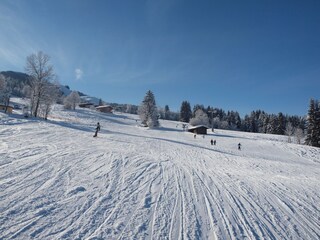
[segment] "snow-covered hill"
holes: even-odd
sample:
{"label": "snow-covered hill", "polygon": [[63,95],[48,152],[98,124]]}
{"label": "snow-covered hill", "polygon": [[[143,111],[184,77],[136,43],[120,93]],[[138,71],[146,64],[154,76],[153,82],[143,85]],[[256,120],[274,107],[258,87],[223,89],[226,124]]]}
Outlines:
{"label": "snow-covered hill", "polygon": [[[25,119],[16,114],[8,117],[0,112],[0,239],[184,239],[320,239],[320,150],[311,147],[286,143],[286,138],[279,136],[217,130],[204,137],[198,135],[195,140],[192,134],[182,131],[181,125],[175,122],[161,121],[161,128],[152,130],[139,127],[137,116],[119,114],[109,115],[89,110],[64,111],[60,106],[55,106],[49,120]],[[96,122],[100,122],[102,128],[97,138],[93,137]],[[217,141],[217,146],[211,146],[210,142],[211,138]],[[236,149],[239,141],[242,145],[242,151]]]}

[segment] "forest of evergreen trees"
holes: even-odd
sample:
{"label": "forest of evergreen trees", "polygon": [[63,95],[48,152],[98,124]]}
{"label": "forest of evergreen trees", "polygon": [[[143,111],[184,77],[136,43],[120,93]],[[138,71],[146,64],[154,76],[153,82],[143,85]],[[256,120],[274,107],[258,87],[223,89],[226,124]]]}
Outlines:
{"label": "forest of evergreen trees", "polygon": [[[188,101],[183,101],[179,112],[170,111],[168,104],[163,108],[158,108],[158,115],[160,119],[176,121],[181,121],[190,124],[193,122],[200,122],[193,120],[197,117],[195,113],[199,110],[206,114],[208,120],[206,124],[209,128],[241,131],[257,133],[262,133],[282,135],[288,136],[288,142],[295,140],[296,143],[304,143],[313,146],[320,147],[320,105],[319,101],[311,99],[308,114],[307,116],[288,115],[281,112],[277,114],[273,114],[267,113],[262,110],[253,111],[241,118],[239,113],[236,111],[226,111],[220,108],[215,108],[210,106],[206,107],[200,104],[197,104],[192,107]],[[138,106],[132,105],[122,105],[120,109],[118,105],[118,110],[129,113],[136,114],[138,113]]]}
{"label": "forest of evergreen trees", "polygon": [[215,128],[221,129],[236,130],[259,133],[267,133],[284,135],[290,129],[291,133],[292,132],[298,129],[305,130],[306,126],[306,120],[304,117],[296,116],[284,115],[283,113],[275,114],[269,114],[261,110],[252,111],[250,115],[246,115],[242,120],[240,114],[236,111],[227,111],[227,112],[220,108],[214,108],[209,106],[206,108],[202,105],[195,105],[192,112],[185,109],[189,109],[188,104],[184,102],[181,107],[180,120],[187,122],[186,119],[189,119],[194,116],[195,112],[199,109],[203,111],[208,114],[209,120],[209,127],[213,126]]}
{"label": "forest of evergreen trees", "polygon": [[320,147],[320,105],[319,101],[311,99],[307,117],[286,115],[281,112],[277,114],[270,114],[260,110],[252,111],[249,115],[247,114],[242,119],[237,111],[227,111],[227,112],[220,108],[214,108],[210,106],[206,107],[203,106],[205,105],[195,104],[192,110],[189,101],[183,101],[181,105],[180,113],[171,113],[167,105],[164,109],[160,110],[160,115],[162,119],[177,120],[188,123],[191,119],[195,117],[197,110],[202,110],[202,112],[206,113],[209,119],[207,126],[211,128],[244,131],[246,132],[263,133],[283,135],[288,136],[288,141],[291,141],[294,135],[296,142],[300,144],[303,138],[306,137],[305,143],[312,146]]}

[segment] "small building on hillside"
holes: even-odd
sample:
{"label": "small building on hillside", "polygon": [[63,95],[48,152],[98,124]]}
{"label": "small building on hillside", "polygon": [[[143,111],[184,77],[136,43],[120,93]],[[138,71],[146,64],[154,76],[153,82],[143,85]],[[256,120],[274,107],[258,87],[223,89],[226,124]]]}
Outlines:
{"label": "small building on hillside", "polygon": [[108,113],[112,113],[113,107],[109,105],[104,105],[96,107],[96,110],[101,112]]}
{"label": "small building on hillside", "polygon": [[92,103],[81,103],[80,102],[79,107],[84,108],[90,108],[94,107],[94,104]]}
{"label": "small building on hillside", "polygon": [[191,132],[195,134],[207,134],[207,129],[209,128],[203,125],[198,125],[200,126],[193,126],[188,128],[188,132]]}
{"label": "small building on hillside", "polygon": [[[6,112],[11,114],[13,111],[13,106],[9,105],[10,106],[3,105],[5,104],[0,104],[0,111],[4,111],[2,112],[6,111]],[[7,112],[6,110],[7,108]]]}

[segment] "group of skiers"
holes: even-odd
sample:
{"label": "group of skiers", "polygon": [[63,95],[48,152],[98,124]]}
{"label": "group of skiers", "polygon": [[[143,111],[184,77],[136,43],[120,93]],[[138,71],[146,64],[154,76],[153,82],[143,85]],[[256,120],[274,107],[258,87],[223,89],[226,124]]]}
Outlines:
{"label": "group of skiers", "polygon": [[[216,140],[211,139],[210,141],[211,145],[215,145],[214,146],[216,145]],[[241,150],[241,143],[238,143],[238,150]]]}

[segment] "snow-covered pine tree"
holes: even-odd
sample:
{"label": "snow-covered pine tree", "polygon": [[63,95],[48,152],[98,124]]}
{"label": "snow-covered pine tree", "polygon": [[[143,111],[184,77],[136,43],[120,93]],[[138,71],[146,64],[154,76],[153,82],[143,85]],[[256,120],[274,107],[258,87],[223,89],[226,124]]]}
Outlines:
{"label": "snow-covered pine tree", "polygon": [[170,118],[170,110],[168,105],[165,105],[164,112],[164,119],[169,120]]}
{"label": "snow-covered pine tree", "polygon": [[267,129],[267,133],[273,134],[277,134],[276,128],[278,124],[277,121],[278,123],[278,119],[276,115],[272,114],[271,114],[268,122]]}
{"label": "snow-covered pine tree", "polygon": [[241,130],[247,132],[249,132],[249,127],[250,123],[249,125],[250,120],[248,114],[246,114],[242,122]]}
{"label": "snow-covered pine tree", "polygon": [[4,104],[6,107],[5,112],[7,112],[7,108],[9,104],[10,100],[10,97],[11,91],[9,87],[9,85],[6,78],[1,73],[0,76],[0,103]]}
{"label": "snow-covered pine tree", "polygon": [[315,113],[316,127],[315,126],[316,130],[316,133],[317,145],[315,146],[320,147],[320,103],[318,100],[317,102],[316,111]]}
{"label": "snow-covered pine tree", "polygon": [[320,147],[320,113],[319,104],[317,100],[311,99],[310,102],[308,114],[307,119],[307,129],[306,144],[311,146]]}
{"label": "snow-covered pine tree", "polygon": [[192,117],[192,113],[190,103],[187,101],[183,101],[181,105],[180,112],[180,121],[185,122],[189,122],[191,117]]}
{"label": "snow-covered pine tree", "polygon": [[252,111],[250,115],[250,124],[251,132],[258,132],[258,121],[259,111]]}
{"label": "snow-covered pine tree", "polygon": [[236,123],[235,121],[236,127],[237,129],[241,129],[241,124],[242,124],[240,116],[238,112],[236,112]]}
{"label": "snow-covered pine tree", "polygon": [[276,132],[276,134],[283,135],[284,135],[285,131],[286,124],[285,117],[283,114],[283,113],[280,112],[277,117]]}
{"label": "snow-covered pine tree", "polygon": [[241,127],[241,120],[238,112],[232,111],[228,111],[227,115],[226,120],[228,123],[228,129],[234,130],[236,129],[240,129]]}
{"label": "snow-covered pine tree", "polygon": [[158,117],[158,113],[157,109],[154,95],[152,91],[148,90],[139,108],[138,112],[143,125],[150,127],[151,128],[160,126],[159,125]]}
{"label": "snow-covered pine tree", "polygon": [[259,124],[260,122],[259,131],[261,133],[267,133],[267,127],[269,122],[269,118],[268,114],[267,114],[264,112],[262,112],[259,117]]}

